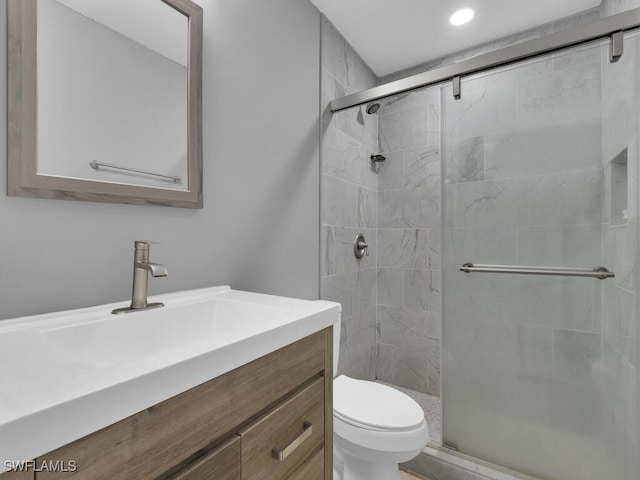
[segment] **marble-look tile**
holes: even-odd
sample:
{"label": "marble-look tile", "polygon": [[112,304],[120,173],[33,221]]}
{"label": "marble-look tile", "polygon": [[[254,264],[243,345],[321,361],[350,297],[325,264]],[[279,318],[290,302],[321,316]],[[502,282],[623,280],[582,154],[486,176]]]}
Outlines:
{"label": "marble-look tile", "polygon": [[321,28],[322,56],[321,60],[323,68],[333,75],[342,85],[346,87],[348,82],[348,44],[344,38],[335,28],[327,18],[323,16]]}
{"label": "marble-look tile", "polygon": [[412,189],[382,191],[378,193],[378,228],[397,228],[416,227],[420,228],[431,227],[440,227],[440,193],[437,189],[419,188]]}
{"label": "marble-look tile", "polygon": [[440,145],[441,121],[441,107],[439,99],[436,103],[430,103],[428,107],[428,141],[429,145]]}
{"label": "marble-look tile", "polygon": [[473,262],[481,264],[496,264],[515,265],[517,261],[517,247],[518,231],[517,227],[506,227],[488,228],[482,227],[472,228],[466,227],[462,228],[456,227],[445,229],[445,247],[448,261],[457,266],[467,262]]}
{"label": "marble-look tile", "polygon": [[385,153],[386,161],[378,164],[378,187],[379,191],[394,190],[401,190],[403,187],[404,157],[405,151],[402,150],[398,151]]}
{"label": "marble-look tile", "polygon": [[420,107],[411,109],[383,115],[379,117],[379,143],[381,152],[389,152],[404,149],[410,149],[415,147],[429,145],[429,132],[428,121],[429,111],[428,107]]}
{"label": "marble-look tile", "polygon": [[347,209],[355,215],[355,221],[352,225],[369,228],[375,228],[377,223],[378,200],[376,191],[360,186],[355,186],[347,189],[348,196]]}
{"label": "marble-look tile", "polygon": [[614,284],[608,284],[603,286],[603,307],[602,330],[604,335],[615,349],[636,369],[640,369],[639,357],[638,352],[639,346],[638,327],[637,296],[633,293],[618,287]]}
{"label": "marble-look tile", "polygon": [[330,125],[335,126],[335,119],[334,114],[330,109],[330,102],[334,99],[345,95],[345,87],[325,68],[323,68],[321,78],[321,116],[322,134],[324,134]]}
{"label": "marble-look tile", "polygon": [[380,305],[402,307],[404,303],[403,297],[404,287],[404,270],[399,268],[378,268],[377,289],[377,304]]}
{"label": "marble-look tile", "polygon": [[603,227],[603,264],[615,273],[614,283],[619,286],[630,291],[635,291],[635,273],[638,261],[636,252],[637,242],[637,220],[631,220],[629,224],[611,227],[607,226]]}
{"label": "marble-look tile", "polygon": [[345,180],[352,183],[359,183],[361,176],[361,164],[367,162],[366,149],[359,143],[350,137],[333,127],[329,127],[323,136],[322,151],[322,173]]}
{"label": "marble-look tile", "polygon": [[329,175],[323,174],[321,178],[321,216],[323,225],[338,225],[343,226],[354,225],[355,219],[353,213],[346,208],[348,201],[348,189],[353,188],[353,184]]}
{"label": "marble-look tile", "polygon": [[602,122],[604,127],[602,133],[603,146],[602,151],[604,160],[608,162],[616,156],[625,148],[633,146],[637,143],[638,127],[639,118],[637,108],[640,94],[638,90],[639,74],[637,58],[639,47],[638,37],[632,38],[625,37],[625,54],[617,62],[613,63],[602,61]]}
{"label": "marble-look tile", "polygon": [[446,100],[442,107],[446,120],[447,128],[445,138],[449,142],[513,130],[517,117],[517,97],[515,84],[497,85],[493,82],[493,78],[480,78],[463,82],[463,96],[458,100],[454,100],[451,94],[451,87],[447,87],[443,96]]}
{"label": "marble-look tile", "polygon": [[601,84],[600,61],[589,64],[581,65],[529,79],[523,80],[518,83],[518,125],[522,128],[553,124],[599,115],[601,111],[600,105],[601,99]]}
{"label": "marble-look tile", "polygon": [[441,270],[441,230],[438,228],[428,229],[428,255],[429,269],[434,270]]}
{"label": "marble-look tile", "polygon": [[347,41],[346,63],[347,71],[347,81],[346,85],[348,93],[355,93],[378,85],[378,78],[375,74]]}
{"label": "marble-look tile", "polygon": [[613,15],[627,11],[636,8],[640,7],[640,2],[637,0],[603,0],[601,8],[602,8],[602,16],[604,17]]}
{"label": "marble-look tile", "polygon": [[426,107],[430,104],[437,104],[440,99],[440,86],[429,87],[402,93],[389,97],[384,98],[379,101],[381,105],[381,112],[383,115],[419,107]]}
{"label": "marble-look tile", "polygon": [[438,313],[397,307],[378,306],[378,318],[379,342],[394,346],[420,349],[433,354],[439,354],[439,340],[441,332],[440,317]]}
{"label": "marble-look tile", "polygon": [[[333,227],[333,235],[326,237],[328,241],[333,241],[333,245],[328,246],[326,252],[333,252],[333,274],[341,274],[375,267],[377,255],[377,251],[376,230],[356,227]],[[354,240],[357,233],[363,233],[369,246],[369,256],[365,255],[361,259],[357,259],[354,254],[353,247]]]}
{"label": "marble-look tile", "polygon": [[365,107],[361,106],[358,106],[333,113],[335,127],[365,146],[368,150],[373,151],[378,150],[378,119],[376,115],[370,115],[366,113]]}
{"label": "marble-look tile", "polygon": [[[356,272],[351,273],[355,284],[357,284],[357,304],[359,312],[364,312],[373,308],[372,316],[375,318],[376,314],[375,310],[377,294],[377,269],[373,268],[368,268],[366,269],[361,269]],[[354,287],[352,290],[356,291]]]}
{"label": "marble-look tile", "polygon": [[601,209],[603,182],[602,169],[593,171],[578,172],[532,177],[527,179],[525,194],[527,209],[526,217],[528,225],[562,225],[585,224],[599,224],[601,220]]}
{"label": "marble-look tile", "polygon": [[505,179],[538,175],[597,169],[601,167],[601,118],[597,116],[549,126],[545,125],[530,129],[517,130],[486,136],[484,140],[484,178],[488,180],[497,179]]}
{"label": "marble-look tile", "polygon": [[553,333],[553,377],[557,380],[590,384],[596,383],[601,359],[601,336],[596,334],[555,329]]}
{"label": "marble-look tile", "polygon": [[398,347],[381,343],[378,347],[378,352],[376,362],[376,378],[390,383],[426,393],[429,384],[428,375],[428,370],[429,354],[424,348],[414,348]]}
{"label": "marble-look tile", "polygon": [[378,229],[378,267],[399,268],[430,269],[429,259],[428,238],[428,229]]}
{"label": "marble-look tile", "polygon": [[473,137],[475,138],[464,139],[456,142],[452,142],[448,147],[448,157],[446,163],[446,181],[449,183],[456,183],[480,181],[484,179],[484,160],[485,156],[484,143],[484,137]]}
{"label": "marble-look tile", "polygon": [[552,54],[553,70],[557,71],[585,64],[600,62],[602,58],[604,47],[600,45],[594,45],[590,44],[588,45],[575,47],[567,51],[563,51],[558,53]]}
{"label": "marble-look tile", "polygon": [[349,276],[346,274],[323,277],[321,279],[321,299],[337,302],[342,305],[342,317],[347,318],[352,315],[354,311],[353,293],[349,286]]}
{"label": "marble-look tile", "polygon": [[325,225],[322,225],[321,230],[321,239],[320,246],[321,250],[320,273],[321,277],[333,275],[335,274],[335,234],[334,227]]}
{"label": "marble-look tile", "polygon": [[352,377],[370,380],[375,379],[374,374],[372,356],[372,352],[376,350],[376,321],[375,306],[351,316],[342,322],[346,324],[346,353],[347,360],[344,373]]}
{"label": "marble-look tile", "polygon": [[426,310],[437,312],[441,311],[441,294],[442,288],[440,271],[434,270],[404,270],[404,306],[411,309]]}
{"label": "marble-look tile", "polygon": [[527,198],[522,192],[526,192],[527,184],[527,179],[515,179],[494,181],[453,184],[453,221],[455,227],[476,227],[491,228],[526,225]]}
{"label": "marble-look tile", "polygon": [[405,189],[416,188],[426,188],[439,194],[440,188],[440,150],[439,146],[427,146],[423,147],[419,147],[404,151],[404,169],[403,176],[404,180],[403,185]]}
{"label": "marble-look tile", "polygon": [[583,268],[595,266],[599,263],[601,248],[600,225],[565,225],[567,226],[531,227],[521,227],[518,231],[518,261],[520,265],[556,266],[561,267],[579,267]]}
{"label": "marble-look tile", "polygon": [[360,185],[376,192],[379,188],[379,179],[381,172],[381,163],[373,163],[370,156],[378,152],[368,150],[364,146],[364,157],[359,161],[357,165],[360,171]]}

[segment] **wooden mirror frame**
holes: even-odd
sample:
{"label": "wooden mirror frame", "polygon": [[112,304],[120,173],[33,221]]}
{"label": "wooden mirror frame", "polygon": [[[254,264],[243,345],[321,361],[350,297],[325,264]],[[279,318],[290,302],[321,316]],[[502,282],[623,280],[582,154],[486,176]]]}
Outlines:
{"label": "wooden mirror frame", "polygon": [[160,0],[186,16],[188,21],[187,130],[188,190],[184,191],[126,184],[122,184],[38,174],[37,169],[37,0],[7,0],[8,45],[7,50],[8,82],[8,168],[7,195],[14,196],[134,204],[157,205],[191,208],[203,208],[202,185],[202,51],[203,19],[202,8],[189,0]]}

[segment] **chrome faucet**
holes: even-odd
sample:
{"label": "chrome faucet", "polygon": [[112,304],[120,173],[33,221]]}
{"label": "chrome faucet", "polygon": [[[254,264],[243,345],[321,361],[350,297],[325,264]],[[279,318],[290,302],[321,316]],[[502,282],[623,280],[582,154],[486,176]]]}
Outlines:
{"label": "chrome faucet", "polygon": [[168,273],[166,266],[156,263],[149,262],[149,250],[151,242],[147,241],[135,241],[134,263],[133,274],[132,298],[130,306],[116,309],[112,311],[112,314],[119,314],[128,313],[139,310],[162,307],[164,304],[160,302],[148,303],[147,299],[148,285],[148,277],[150,273],[154,277],[166,277]]}

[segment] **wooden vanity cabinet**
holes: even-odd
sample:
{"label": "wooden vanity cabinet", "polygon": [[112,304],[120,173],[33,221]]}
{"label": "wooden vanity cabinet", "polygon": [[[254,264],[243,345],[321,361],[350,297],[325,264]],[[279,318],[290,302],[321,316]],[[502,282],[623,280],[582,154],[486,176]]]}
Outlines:
{"label": "wooden vanity cabinet", "polygon": [[0,475],[0,480],[99,480],[332,480],[332,328],[329,327],[103,429],[38,458],[35,463],[75,460],[78,468],[75,472],[38,472],[26,477],[18,477],[16,472]]}

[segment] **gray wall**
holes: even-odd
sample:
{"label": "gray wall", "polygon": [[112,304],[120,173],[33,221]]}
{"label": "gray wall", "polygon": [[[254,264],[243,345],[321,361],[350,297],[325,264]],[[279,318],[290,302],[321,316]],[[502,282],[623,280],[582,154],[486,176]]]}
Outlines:
{"label": "gray wall", "polygon": [[[317,298],[319,290],[319,205],[318,114],[320,13],[309,3],[296,0],[274,0],[267,2],[247,0],[199,0],[204,9],[204,193],[205,209],[199,210],[19,198],[0,195],[0,319],[128,299],[130,294],[132,249],[134,239],[152,239],[163,243],[152,247],[152,259],[168,265],[169,277],[150,281],[151,294],[223,284],[242,289],[307,298]],[[6,24],[0,24],[0,69],[6,68]],[[0,152],[6,152],[6,114],[0,115]],[[0,91],[6,91],[6,75],[0,75]],[[6,168],[0,168],[0,184],[6,184]],[[6,2],[2,0],[0,18],[6,19]],[[1,96],[0,110],[6,112],[6,97]]]}

